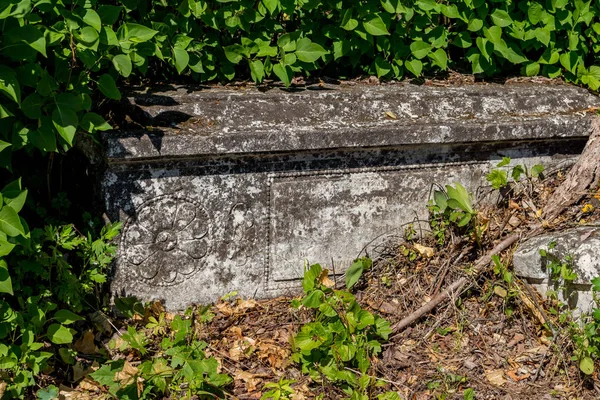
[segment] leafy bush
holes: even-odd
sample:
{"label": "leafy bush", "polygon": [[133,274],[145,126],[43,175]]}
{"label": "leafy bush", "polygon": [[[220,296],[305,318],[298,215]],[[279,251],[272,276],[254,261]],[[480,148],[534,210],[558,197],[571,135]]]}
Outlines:
{"label": "leafy bush", "polygon": [[304,324],[292,341],[293,354],[292,360],[301,365],[302,372],[310,375],[312,379],[318,382],[324,377],[333,382],[340,384],[345,391],[357,399],[362,399],[361,394],[366,393],[372,384],[372,378],[367,374],[370,368],[370,357],[379,354],[381,350],[380,340],[385,340],[391,332],[390,324],[384,319],[362,309],[350,292],[332,288],[328,276],[328,272],[316,263],[306,271],[302,282],[305,294],[303,299],[294,301],[293,305],[299,308],[301,306],[314,311],[314,321]]}

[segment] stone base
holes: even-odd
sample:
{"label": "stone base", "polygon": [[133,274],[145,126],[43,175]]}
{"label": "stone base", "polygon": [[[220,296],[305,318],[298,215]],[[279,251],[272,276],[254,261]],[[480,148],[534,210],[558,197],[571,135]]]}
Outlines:
{"label": "stone base", "polygon": [[[577,315],[590,312],[596,307],[591,290],[592,285],[591,280],[600,276],[600,227],[584,226],[561,232],[544,234],[531,239],[520,245],[513,257],[514,273],[520,277],[525,279],[545,297],[549,291],[555,292],[560,300],[566,303]],[[577,279],[565,285],[561,280],[551,279],[550,272],[547,267],[548,259],[543,257],[539,254],[540,249],[546,250],[548,254],[560,260],[565,260],[566,255],[572,258],[572,269],[577,275]],[[556,243],[552,250],[548,250],[550,242]]]}
{"label": "stone base", "polygon": [[[600,103],[597,98],[582,90],[566,86],[467,86],[441,89],[403,85],[375,87],[360,86],[327,91],[305,91],[300,93],[214,90],[137,93],[129,98],[131,113],[140,116],[147,130],[106,134],[108,166],[103,185],[108,214],[125,222],[112,287],[116,295],[135,295],[144,300],[163,299],[168,309],[181,309],[192,303],[208,303],[229,292],[238,291],[243,297],[272,297],[299,292],[305,263],[322,263],[339,275],[358,257],[392,236],[401,236],[407,224],[428,220],[426,205],[434,186],[459,182],[476,194],[486,185],[485,176],[504,155],[512,158],[514,163],[554,167],[573,161],[584,145],[590,128],[590,117],[583,111]],[[419,229],[428,230],[425,222]]]}

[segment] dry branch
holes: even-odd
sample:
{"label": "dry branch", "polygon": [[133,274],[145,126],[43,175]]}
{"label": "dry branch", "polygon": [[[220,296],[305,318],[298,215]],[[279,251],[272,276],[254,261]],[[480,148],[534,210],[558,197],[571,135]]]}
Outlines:
{"label": "dry branch", "polygon": [[[545,218],[550,221],[562,213],[566,208],[580,200],[583,195],[589,188],[600,180],[600,116],[592,119],[592,129],[587,143],[582,153],[567,175],[565,180],[555,191],[551,197],[546,208]],[[469,281],[469,277],[462,277],[451,284],[442,292],[434,297],[430,301],[413,312],[408,316],[392,326],[392,330],[395,335],[435,309],[439,304],[448,299],[453,297],[452,295],[461,292]],[[490,251],[476,261],[474,265],[473,277],[476,277],[487,268],[491,261],[491,257],[500,253],[508,248],[522,238],[527,239],[541,233],[543,229],[541,225],[536,223],[530,225],[526,234],[514,233],[507,236]]]}

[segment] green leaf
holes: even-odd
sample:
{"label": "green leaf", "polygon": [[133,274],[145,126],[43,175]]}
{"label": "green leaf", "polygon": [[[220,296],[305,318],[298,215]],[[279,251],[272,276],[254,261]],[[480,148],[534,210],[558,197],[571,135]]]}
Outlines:
{"label": "green leaf", "polygon": [[16,211],[11,207],[4,206],[0,211],[0,231],[5,233],[8,236],[15,237],[21,235],[25,235],[24,229],[20,219]]}
{"label": "green leaf", "polygon": [[131,58],[127,55],[123,54],[119,54],[114,56],[112,60],[113,65],[118,72],[124,77],[128,77],[132,71],[132,65]]}
{"label": "green leaf", "polygon": [[520,176],[525,173],[525,171],[521,165],[516,165],[512,170],[512,171],[511,175],[514,181],[517,182],[520,180]]}
{"label": "green leaf", "polygon": [[104,120],[104,118],[97,114],[92,112],[87,112],[83,117],[79,125],[86,131],[90,133],[94,131],[107,131],[113,128]]}
{"label": "green leaf", "polygon": [[525,75],[528,76],[535,76],[539,74],[540,68],[540,64],[536,62],[531,62],[525,66]]}
{"label": "green leaf", "polygon": [[116,85],[115,80],[109,74],[103,74],[98,81],[98,87],[103,94],[107,97],[114,100],[121,100],[121,94],[118,89]]}
{"label": "green leaf", "polygon": [[[2,140],[0,140],[0,152],[9,147],[13,145],[12,144],[4,141]],[[1,205],[1,200],[0,201],[0,207]],[[1,199],[1,196],[0,198]]]}
{"label": "green leaf", "polygon": [[176,69],[179,74],[181,74],[185,69],[188,65],[189,61],[189,56],[188,52],[184,49],[177,47],[173,47],[172,50],[173,55]]}
{"label": "green leaf", "polygon": [[352,31],[353,30],[358,26],[359,22],[355,19],[352,18],[353,10],[354,9],[350,7],[345,12],[341,22],[340,27],[348,31]]}
{"label": "green leaf", "polygon": [[423,65],[421,61],[416,59],[412,59],[414,60],[406,60],[404,64],[407,70],[411,72],[415,77],[419,77],[421,74],[422,69]]}
{"label": "green leaf", "polygon": [[92,45],[96,43],[99,39],[99,35],[98,31],[91,27],[87,26],[83,28],[82,28],[80,32],[79,37],[80,41],[88,45]]}
{"label": "green leaf", "polygon": [[244,47],[238,44],[234,44],[229,46],[225,46],[223,49],[226,57],[230,62],[234,64],[238,64],[243,58],[245,51]]}
{"label": "green leaf", "polygon": [[311,63],[316,61],[323,56],[328,53],[323,47],[307,38],[300,38],[297,42],[295,54],[300,61],[304,62]]}
{"label": "green leaf", "polygon": [[376,36],[389,35],[386,25],[382,18],[378,15],[374,15],[371,19],[363,22],[362,24],[367,33],[372,34],[370,35]]}
{"label": "green leaf", "polygon": [[41,117],[42,113],[42,107],[44,104],[44,100],[36,93],[32,93],[23,100],[22,104],[21,109],[26,116],[31,119],[37,119]]}
{"label": "green leaf", "polygon": [[513,21],[508,12],[507,12],[503,10],[497,9],[491,14],[491,18],[494,24],[500,27],[505,27],[510,25]]}
{"label": "green leaf", "polygon": [[73,336],[69,329],[64,326],[60,324],[54,323],[49,326],[47,330],[46,336],[55,344],[68,344],[73,342]]}
{"label": "green leaf", "polygon": [[79,124],[79,120],[77,116],[76,112],[71,109],[65,107],[57,106],[52,115],[52,122],[58,133],[66,142],[70,146],[72,146],[74,137]]}
{"label": "green leaf", "polygon": [[463,393],[463,400],[475,400],[475,392],[473,388],[467,388]]}
{"label": "green leaf", "polygon": [[354,261],[354,262],[346,272],[345,277],[345,281],[347,289],[350,289],[357,283],[364,271],[368,270],[372,264],[372,260],[368,258],[364,257]]}
{"label": "green leaf", "polygon": [[589,357],[585,357],[580,360],[580,364],[579,365],[580,369],[584,374],[589,375],[593,374],[594,370],[594,361]]}
{"label": "green leaf", "polygon": [[36,394],[36,398],[39,400],[53,400],[59,397],[59,390],[55,385],[51,385],[46,388],[38,390]]}
{"label": "green leaf", "polygon": [[497,169],[493,169],[486,177],[486,180],[489,181],[494,189],[499,189],[507,185],[508,184],[507,175],[506,171]]}
{"label": "green leaf", "polygon": [[6,261],[0,259],[0,293],[7,293],[14,296],[12,285],[11,277],[8,271],[8,267]]}
{"label": "green leaf", "polygon": [[279,0],[262,0],[262,2],[267,9],[271,15],[275,14],[279,5]]}
{"label": "green leaf", "polygon": [[411,52],[415,58],[420,59],[418,60],[425,58],[431,52],[432,48],[431,44],[428,43],[423,41],[419,40],[415,41],[410,44],[410,48]]}
{"label": "green leaf", "polygon": [[448,205],[453,208],[458,208],[468,213],[474,213],[471,204],[470,197],[465,188],[459,183],[457,182],[455,183],[456,189],[449,185],[446,185],[446,190],[449,198]]}
{"label": "green leaf", "polygon": [[251,73],[251,77],[255,83],[261,83],[263,80],[265,75],[263,62],[259,60],[255,60],[253,61],[249,61],[249,65]]}
{"label": "green leaf", "polygon": [[4,65],[0,65],[0,91],[5,95],[20,105],[21,101],[20,87],[15,72],[10,68]]}
{"label": "green leaf", "polygon": [[428,54],[428,56],[440,69],[445,70],[447,69],[448,58],[446,52],[442,49],[440,48],[431,53]]}
{"label": "green leaf", "polygon": [[143,25],[138,24],[134,23],[125,23],[122,27],[126,30],[127,34],[126,38],[131,41],[135,43],[139,43],[146,42],[153,38],[159,31],[154,30]]}
{"label": "green leaf", "polygon": [[596,90],[596,91],[600,89],[600,66],[592,66],[587,70],[585,70],[585,73],[580,76],[581,81],[585,84],[589,86],[592,90]]}
{"label": "green leaf", "polygon": [[101,20],[104,24],[112,26],[118,19],[122,8],[121,6],[105,5],[100,5],[97,10],[97,12]]}
{"label": "green leaf", "polygon": [[472,46],[472,40],[469,32],[467,31],[462,31],[452,40],[452,44],[458,47],[463,48],[468,48]]}
{"label": "green leaf", "polygon": [[544,9],[542,5],[538,3],[534,2],[532,2],[529,6],[528,10],[527,12],[529,21],[534,25],[536,25],[542,18],[544,11]]}
{"label": "green leaf", "polygon": [[294,74],[290,66],[284,65],[280,63],[273,65],[273,73],[284,83],[286,87],[289,87]]}
{"label": "green leaf", "polygon": [[483,20],[482,20],[478,18],[473,18],[469,20],[467,27],[468,30],[472,32],[476,32],[483,28],[484,23]]}
{"label": "green leaf", "polygon": [[500,167],[502,167],[510,164],[511,160],[511,158],[509,157],[503,157],[501,161],[495,166]]}
{"label": "green leaf", "polygon": [[537,164],[532,167],[531,172],[532,177],[537,178],[541,175],[544,170],[545,169],[543,165]]}
{"label": "green leaf", "polygon": [[25,25],[11,31],[10,33],[13,34],[17,37],[32,48],[40,53],[45,57],[47,57],[46,50],[46,40],[44,35],[42,31],[33,25]]}
{"label": "green leaf", "polygon": [[53,319],[54,319],[62,324],[68,325],[77,321],[85,320],[81,317],[68,310],[64,309],[63,309],[56,311],[56,312],[53,317]]}
{"label": "green leaf", "polygon": [[325,296],[325,294],[320,290],[315,290],[311,292],[303,299],[302,303],[305,307],[312,308],[319,308],[322,303],[323,303]]}
{"label": "green leaf", "polygon": [[382,57],[378,55],[374,62],[375,64],[375,68],[377,73],[377,77],[380,78],[385,76],[392,71],[392,67],[390,63]]}
{"label": "green leaf", "polygon": [[83,17],[83,21],[88,25],[92,27],[98,32],[100,32],[102,28],[101,24],[101,19],[98,13],[92,9],[86,9],[85,15]]}

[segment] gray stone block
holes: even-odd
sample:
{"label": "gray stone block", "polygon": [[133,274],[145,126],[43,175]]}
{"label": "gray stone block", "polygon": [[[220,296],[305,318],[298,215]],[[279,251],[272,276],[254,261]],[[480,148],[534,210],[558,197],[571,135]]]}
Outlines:
{"label": "gray stone block", "polygon": [[[583,226],[564,231],[545,234],[532,238],[520,245],[513,256],[513,262],[515,274],[528,280],[542,295],[546,295],[549,290],[555,291],[561,300],[566,301],[570,308],[579,312],[590,312],[595,305],[591,291],[591,279],[600,276],[600,227],[594,226]],[[570,256],[573,272],[577,273],[577,278],[571,283],[567,284],[551,279],[551,271],[547,268],[548,258],[540,255],[541,248],[559,260],[565,260],[565,256]],[[555,242],[554,248],[549,250],[550,242]]]}
{"label": "gray stone block", "polygon": [[360,86],[330,90],[294,92],[268,91],[177,88],[173,90],[133,93],[128,99],[130,111],[146,129],[105,134],[108,167],[102,184],[108,215],[125,221],[112,288],[117,295],[135,295],[145,300],[164,299],[167,307],[174,310],[195,302],[205,303],[233,290],[247,297],[270,297],[298,292],[305,262],[322,263],[341,275],[355,257],[394,236],[402,235],[405,224],[427,219],[426,205],[433,185],[459,182],[475,193],[485,182],[485,175],[504,155],[529,166],[538,163],[551,167],[572,162],[584,146],[590,127],[590,117],[585,110],[600,104],[599,99],[580,89],[567,86],[497,85],[441,88],[394,85],[376,87]]}

